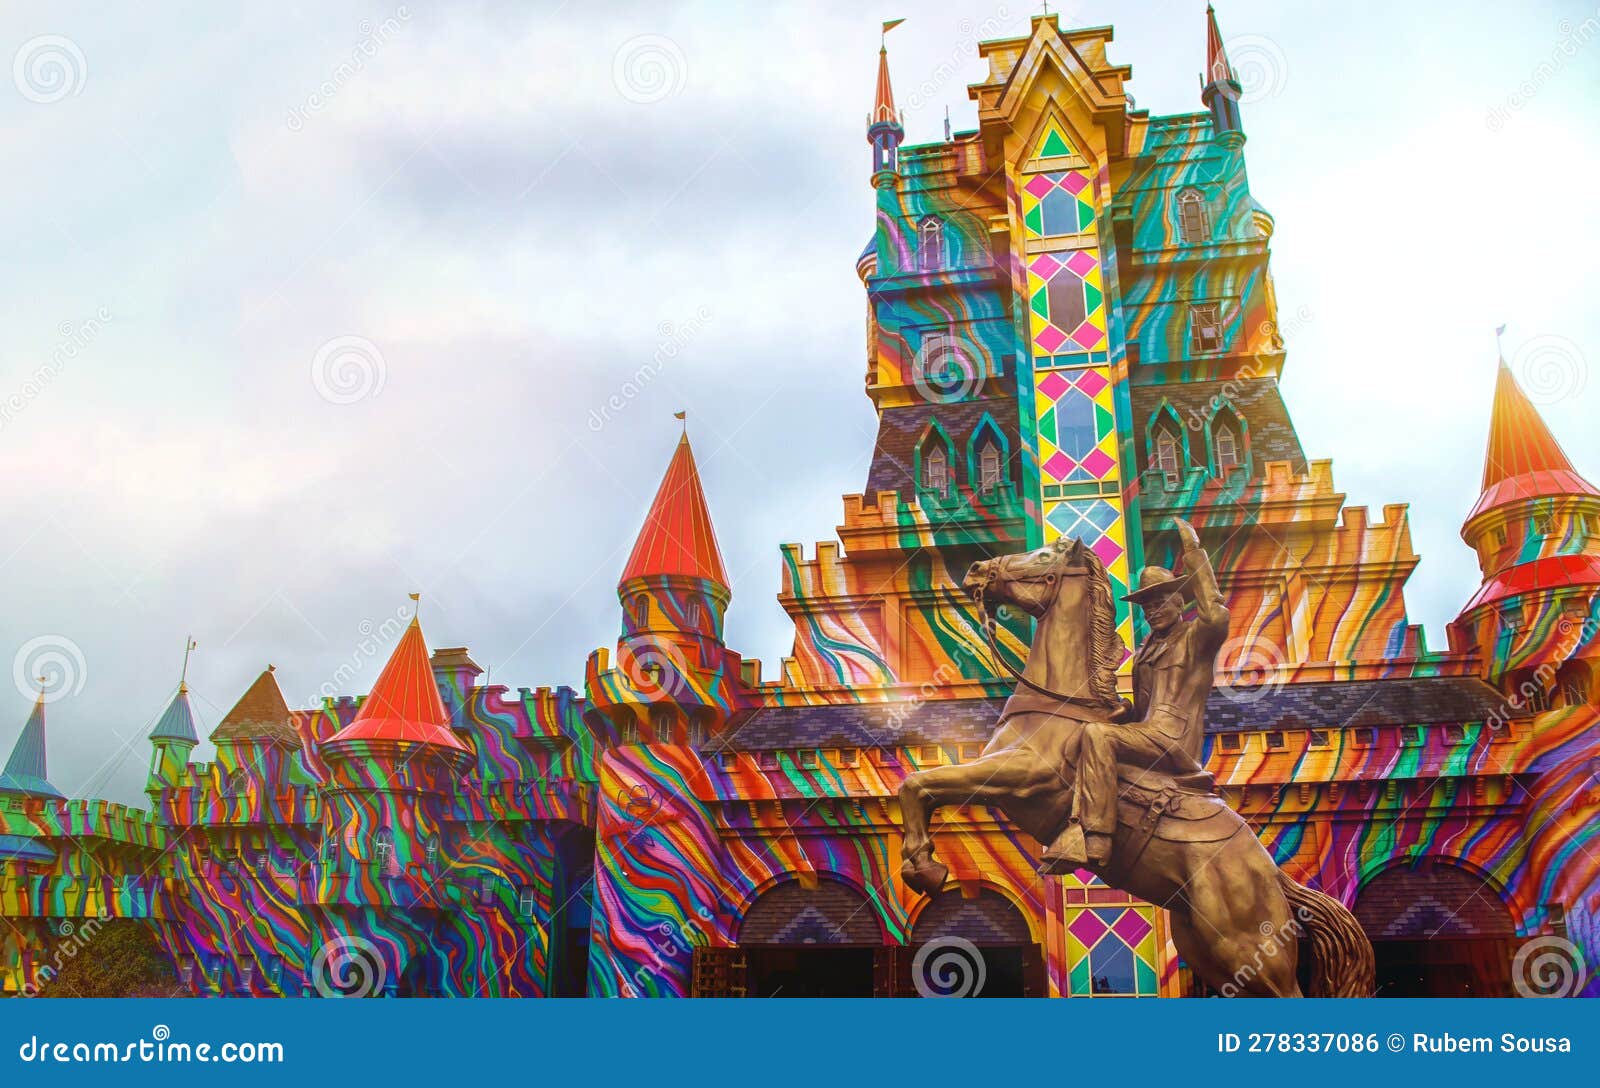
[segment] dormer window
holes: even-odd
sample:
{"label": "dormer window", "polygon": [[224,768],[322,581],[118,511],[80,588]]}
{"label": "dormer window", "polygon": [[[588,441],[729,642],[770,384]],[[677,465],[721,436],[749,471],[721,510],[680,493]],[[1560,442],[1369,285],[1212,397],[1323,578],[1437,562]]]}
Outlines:
{"label": "dormer window", "polygon": [[652,726],[656,742],[660,744],[673,744],[673,717],[670,708],[659,706],[652,709],[651,714]]}
{"label": "dormer window", "polygon": [[979,452],[979,489],[984,496],[992,495],[1001,485],[1001,460],[999,448],[991,441],[985,441]]}
{"label": "dormer window", "polygon": [[1158,427],[1154,444],[1155,462],[1154,467],[1163,475],[1166,485],[1170,488],[1178,486],[1182,475],[1182,459],[1180,439],[1175,431],[1169,424],[1164,423]]}
{"label": "dormer window", "polygon": [[1216,471],[1218,478],[1224,478],[1242,463],[1241,445],[1238,433],[1230,422],[1218,422],[1213,440]]}
{"label": "dormer window", "polygon": [[688,629],[693,630],[699,630],[703,624],[703,610],[699,601],[691,599],[685,607],[685,622]]}
{"label": "dormer window", "polygon": [[1546,511],[1533,514],[1532,521],[1532,531],[1535,536],[1543,539],[1555,536],[1555,519],[1552,513]]}
{"label": "dormer window", "polygon": [[242,769],[231,772],[227,777],[225,783],[225,791],[232,796],[244,796],[248,789],[248,777]]}
{"label": "dormer window", "polygon": [[917,254],[919,269],[925,271],[933,271],[945,267],[943,223],[937,216],[927,216],[920,221],[918,228]]}
{"label": "dormer window", "polygon": [[1190,347],[1193,354],[1214,354],[1223,350],[1223,332],[1220,307],[1217,303],[1190,304],[1189,312]]}
{"label": "dormer window", "polygon": [[1195,188],[1186,188],[1177,195],[1177,202],[1180,240],[1185,244],[1198,244],[1209,240],[1211,233],[1209,210],[1204,196],[1200,190]]}
{"label": "dormer window", "polygon": [[630,745],[639,743],[639,729],[637,721],[630,714],[619,725],[619,739],[621,744]]}
{"label": "dormer window", "polygon": [[636,629],[644,627],[648,620],[649,611],[648,600],[643,595],[631,597],[628,601],[627,607],[632,626]]}
{"label": "dormer window", "polygon": [[923,486],[928,490],[940,493],[947,491],[949,484],[948,457],[942,445],[935,444],[929,451],[923,467]]}

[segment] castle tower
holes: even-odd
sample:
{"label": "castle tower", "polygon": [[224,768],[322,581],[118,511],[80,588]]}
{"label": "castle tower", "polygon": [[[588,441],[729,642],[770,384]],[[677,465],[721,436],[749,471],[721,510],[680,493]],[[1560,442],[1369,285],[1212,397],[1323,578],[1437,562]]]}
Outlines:
{"label": "castle tower", "polygon": [[1228,59],[1216,20],[1214,9],[1208,3],[1207,12],[1207,61],[1206,72],[1202,79],[1202,101],[1212,114],[1213,139],[1219,144],[1230,149],[1241,147],[1245,141],[1239,107],[1242,88]]}
{"label": "castle tower", "polygon": [[63,799],[63,795],[49,782],[47,774],[45,722],[45,694],[41,691],[0,775],[0,793],[29,798]]}
{"label": "castle tower", "polygon": [[611,723],[622,742],[700,743],[725,721],[739,699],[739,659],[723,644],[724,617],[731,591],[690,443],[685,434],[677,445],[616,588],[623,610],[622,635],[618,642],[616,668],[610,668],[603,652],[591,656],[587,679],[591,713]]}
{"label": "castle tower", "polygon": [[[446,800],[472,756],[450,728],[450,716],[441,699],[419,620],[413,618],[352,722],[322,745],[321,752],[328,765],[325,860],[332,863],[327,870],[351,877],[347,893],[366,903],[359,873],[382,879],[420,871],[439,872]],[[388,894],[406,900],[409,893],[393,887]]]}
{"label": "castle tower", "polygon": [[161,790],[177,786],[187,766],[190,755],[199,742],[189,698],[189,691],[186,682],[180,682],[178,691],[148,736],[152,746],[152,759],[147,778],[146,793],[151,796],[153,805]]}
{"label": "castle tower", "polygon": [[1479,651],[1487,677],[1537,713],[1556,705],[1579,705],[1591,699],[1591,673],[1597,653],[1595,589],[1600,586],[1600,490],[1578,473],[1502,359],[1497,375],[1481,491],[1462,528],[1462,537],[1477,554],[1483,583],[1452,625],[1452,641]]}

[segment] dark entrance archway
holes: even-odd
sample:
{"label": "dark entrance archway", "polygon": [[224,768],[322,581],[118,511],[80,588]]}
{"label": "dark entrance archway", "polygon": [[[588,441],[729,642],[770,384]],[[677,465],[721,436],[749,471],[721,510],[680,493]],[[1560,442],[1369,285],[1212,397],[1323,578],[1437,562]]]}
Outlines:
{"label": "dark entrance archway", "polygon": [[1514,922],[1498,891],[1485,879],[1446,860],[1426,857],[1414,865],[1385,869],[1362,887],[1353,911],[1374,945],[1377,971],[1377,996],[1513,996],[1510,967],[1517,945]]}
{"label": "dark entrance archway", "polygon": [[[956,887],[940,892],[917,917],[906,952],[901,957],[897,994],[913,997],[928,989],[941,994],[952,989],[973,997],[1018,997],[1046,995],[1046,983],[1043,950],[1033,939],[1025,915],[1005,897],[986,888],[969,897]],[[940,951],[948,951],[946,985],[940,987],[938,978],[923,978],[923,988],[917,986],[915,962],[917,953],[927,946],[922,973],[928,974]],[[966,965],[965,948],[959,941],[977,949],[982,963]]]}
{"label": "dark entrance archway", "polygon": [[781,884],[760,895],[746,913],[739,930],[738,949],[743,954],[746,994],[753,997],[871,997],[874,992],[875,953],[884,943],[875,908],[864,895],[837,881],[821,880],[809,887],[797,882]]}

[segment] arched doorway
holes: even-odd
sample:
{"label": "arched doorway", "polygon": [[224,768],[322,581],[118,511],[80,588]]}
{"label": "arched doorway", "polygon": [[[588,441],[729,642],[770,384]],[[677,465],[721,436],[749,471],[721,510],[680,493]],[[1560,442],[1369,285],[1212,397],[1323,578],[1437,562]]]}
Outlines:
{"label": "arched doorway", "polygon": [[[1045,996],[1046,984],[1043,952],[1032,936],[1025,916],[1012,902],[991,889],[980,889],[970,897],[956,887],[941,892],[919,913],[914,924],[907,954],[901,957],[901,976],[895,992],[908,997],[930,989],[937,994],[949,993],[953,988],[964,996],[981,997]],[[976,948],[981,962],[969,965],[962,955],[951,956],[944,986],[938,978],[925,978],[919,989],[914,966],[917,954],[925,948],[923,971],[928,973],[940,946],[948,945],[965,952],[959,941]]]}
{"label": "arched doorway", "polygon": [[1353,911],[1375,948],[1378,996],[1512,996],[1510,967],[1517,943],[1514,923],[1498,891],[1487,880],[1446,860],[1426,857],[1414,865],[1393,867],[1376,875],[1362,887]]}
{"label": "arched doorway", "polygon": [[821,880],[808,887],[800,882],[781,883],[759,896],[746,912],[739,931],[738,948],[743,954],[746,993],[753,997],[872,997],[874,990],[875,951],[884,945],[875,907],[864,895],[837,881]]}

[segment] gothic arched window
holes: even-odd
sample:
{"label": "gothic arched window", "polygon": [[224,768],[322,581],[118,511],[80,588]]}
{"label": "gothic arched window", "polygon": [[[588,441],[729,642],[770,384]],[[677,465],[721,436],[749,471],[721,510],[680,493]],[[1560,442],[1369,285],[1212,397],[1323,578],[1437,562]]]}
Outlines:
{"label": "gothic arched window", "polygon": [[943,227],[942,221],[937,216],[926,216],[919,222],[917,250],[919,268],[924,271],[937,270],[945,266]]}
{"label": "gothic arched window", "polygon": [[656,742],[660,744],[673,744],[673,717],[670,708],[663,706],[658,706],[651,709],[651,722]]}
{"label": "gothic arched window", "polygon": [[395,852],[392,832],[387,828],[381,828],[374,834],[373,851],[374,858],[380,873],[388,874],[394,866]]}
{"label": "gothic arched window", "polygon": [[942,445],[935,443],[928,451],[923,467],[923,485],[926,489],[942,493],[947,490],[949,482],[948,457]]}
{"label": "gothic arched window", "polygon": [[1158,425],[1153,446],[1153,467],[1162,473],[1168,487],[1176,487],[1181,481],[1183,471],[1181,439],[1169,421],[1164,421]]}
{"label": "gothic arched window", "polygon": [[1218,422],[1213,435],[1214,456],[1217,476],[1223,478],[1243,461],[1240,437],[1232,422],[1224,420]]}
{"label": "gothic arched window", "polygon": [[228,794],[234,796],[243,796],[247,793],[248,785],[248,777],[242,769],[231,772],[227,777],[225,783],[225,789]]}
{"label": "gothic arched window", "polygon": [[991,495],[1001,485],[1002,473],[1001,458],[998,446],[991,440],[986,439],[980,449],[979,458],[979,488],[982,494]]}
{"label": "gothic arched window", "polygon": [[1177,199],[1180,241],[1185,244],[1195,244],[1209,240],[1211,232],[1209,210],[1204,196],[1198,188],[1187,188],[1179,192]]}

